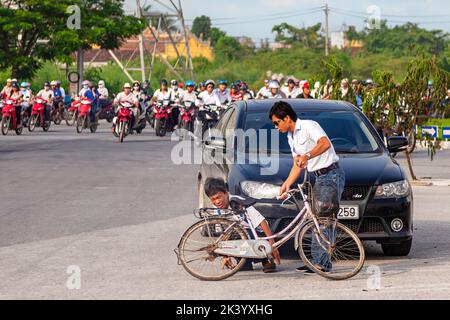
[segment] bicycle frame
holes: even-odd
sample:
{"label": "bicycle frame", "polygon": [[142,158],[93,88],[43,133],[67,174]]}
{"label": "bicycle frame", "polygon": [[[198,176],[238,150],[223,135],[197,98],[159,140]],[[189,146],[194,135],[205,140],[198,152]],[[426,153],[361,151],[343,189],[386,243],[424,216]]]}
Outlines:
{"label": "bicycle frame", "polygon": [[[326,252],[330,253],[332,243],[327,238],[323,236],[317,217],[313,213],[307,198],[302,189],[302,186],[306,183],[307,175],[307,171],[305,174],[305,180],[302,185],[298,184],[298,189],[289,190],[288,193],[289,197],[284,201],[288,201],[291,197],[299,208],[298,200],[291,194],[299,191],[302,197],[304,206],[290,224],[282,230],[275,234],[269,237],[259,237],[253,224],[245,211],[245,216],[255,241],[261,240],[266,241],[281,237],[281,239],[274,243],[272,246],[278,249],[294,236],[305,224],[309,217],[314,223],[317,231],[315,235],[317,242]],[[231,224],[215,242],[217,243],[221,241],[224,234],[225,234],[237,224],[241,224],[242,219]],[[283,236],[292,226],[296,225],[288,234]],[[328,247],[323,246],[324,241]]]}

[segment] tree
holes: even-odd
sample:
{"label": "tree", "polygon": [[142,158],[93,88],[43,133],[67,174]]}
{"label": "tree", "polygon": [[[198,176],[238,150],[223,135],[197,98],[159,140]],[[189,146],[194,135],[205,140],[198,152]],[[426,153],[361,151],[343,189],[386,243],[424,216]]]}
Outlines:
{"label": "tree", "polygon": [[293,26],[286,23],[282,23],[273,27],[272,32],[276,32],[275,40],[279,42],[287,44],[291,44],[300,43],[303,47],[310,48],[319,48],[323,42],[322,37],[319,33],[321,27],[321,23],[319,23],[307,28],[298,28]]}
{"label": "tree", "polygon": [[215,47],[217,43],[220,38],[226,36],[226,32],[223,31],[219,29],[214,27],[215,28],[211,28],[209,35],[209,39],[211,40],[211,44],[214,48]]}
{"label": "tree", "polygon": [[199,17],[197,17],[194,19],[191,32],[198,37],[203,39],[207,39],[210,37],[211,25],[211,19],[208,17],[203,15]]}
{"label": "tree", "polygon": [[235,38],[228,36],[222,36],[217,42],[215,49],[218,56],[226,59],[231,60],[235,58],[237,54],[241,49],[241,45],[240,44]]}
{"label": "tree", "polygon": [[[1,2],[0,11],[0,30],[0,69],[12,68],[12,76],[16,78],[31,78],[42,65],[43,61],[53,61],[70,62],[72,59],[71,55],[79,48],[88,49],[95,45],[105,49],[117,49],[125,39],[133,35],[139,34],[145,27],[144,20],[125,15],[123,9],[124,0],[60,0],[56,1],[50,0],[37,1],[33,0],[12,0]],[[72,15],[68,8],[76,4],[80,11],[80,28],[71,26],[70,29],[68,22]]]}

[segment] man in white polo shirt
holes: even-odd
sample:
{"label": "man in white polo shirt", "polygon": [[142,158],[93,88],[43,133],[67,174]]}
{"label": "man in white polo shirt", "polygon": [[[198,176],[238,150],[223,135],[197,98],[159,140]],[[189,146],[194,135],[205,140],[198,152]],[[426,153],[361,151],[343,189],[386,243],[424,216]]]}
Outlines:
{"label": "man in white polo shirt", "polygon": [[[332,202],[338,204],[344,189],[345,179],[345,174],[339,163],[339,158],[336,153],[333,146],[322,127],[316,121],[298,119],[296,114],[288,102],[280,101],[274,104],[270,111],[269,117],[277,129],[282,133],[288,133],[288,141],[291,148],[293,159],[293,166],[287,179],[280,188],[279,195],[283,196],[300,177],[303,169],[305,168],[316,176],[314,190],[314,197],[320,198],[322,202]],[[324,257],[324,254],[319,252],[313,253],[314,262],[325,271],[329,271],[332,267],[328,257]],[[310,274],[312,272],[304,267],[299,267],[297,271],[305,271]],[[317,251],[320,251],[320,246],[316,246]],[[318,212],[318,214],[322,214],[326,212]],[[313,245],[312,251],[316,250]]]}

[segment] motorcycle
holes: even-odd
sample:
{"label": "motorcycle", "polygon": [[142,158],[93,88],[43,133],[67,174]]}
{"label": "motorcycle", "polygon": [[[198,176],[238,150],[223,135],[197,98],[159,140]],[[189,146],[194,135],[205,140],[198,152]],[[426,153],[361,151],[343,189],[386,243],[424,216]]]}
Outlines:
{"label": "motorcycle", "polygon": [[69,126],[73,126],[77,121],[78,117],[78,113],[79,107],[81,103],[82,97],[75,97],[69,108],[67,110],[65,114],[65,120],[67,125]]}
{"label": "motorcycle", "polygon": [[119,103],[120,105],[117,115],[113,120],[113,124],[112,129],[114,136],[119,138],[119,142],[122,143],[127,135],[131,133],[132,120],[133,114],[132,109],[134,106],[132,103],[125,101]]}
{"label": "motorcycle", "polygon": [[54,102],[53,109],[50,116],[51,117],[51,121],[53,121],[55,125],[60,125],[63,119],[64,109],[64,103],[62,99],[62,98],[59,100]]}
{"label": "motorcycle", "polygon": [[18,136],[22,133],[23,129],[22,123],[17,123],[16,116],[16,111],[15,106],[17,103],[17,101],[12,99],[7,99],[3,101],[2,115],[1,126],[1,130],[3,135],[7,135],[9,130],[13,130],[15,131]]}
{"label": "motorcycle", "polygon": [[95,133],[99,124],[96,122],[91,122],[90,115],[91,110],[92,106],[92,101],[86,98],[86,99],[81,100],[79,108],[79,111],[77,121],[76,129],[77,133],[81,134],[84,128],[85,129],[90,129],[91,133]]}
{"label": "motorcycle", "polygon": [[44,132],[48,132],[50,127],[50,121],[45,121],[45,110],[47,101],[41,98],[36,97],[34,100],[35,103],[33,105],[31,111],[31,115],[28,124],[28,128],[29,132],[33,132],[36,127],[42,127]]}
{"label": "motorcycle", "polygon": [[170,118],[172,110],[171,101],[167,99],[157,102],[153,109],[154,111],[154,126],[155,132],[157,136],[165,136],[168,131],[173,131],[172,125],[170,123]]}
{"label": "motorcycle", "polygon": [[194,119],[195,111],[194,102],[190,101],[184,101],[182,105],[180,107],[180,129],[182,129],[183,130],[184,138],[186,138],[189,136],[188,132],[193,132]]}
{"label": "motorcycle", "polygon": [[98,120],[107,120],[108,123],[112,123],[112,122],[114,118],[114,107],[113,102],[110,101],[107,105],[102,108],[102,110],[97,113],[97,116]]}
{"label": "motorcycle", "polygon": [[206,131],[210,131],[217,123],[220,119],[222,107],[214,105],[205,105],[203,109],[204,115],[204,119],[202,127],[202,137],[203,137]]}

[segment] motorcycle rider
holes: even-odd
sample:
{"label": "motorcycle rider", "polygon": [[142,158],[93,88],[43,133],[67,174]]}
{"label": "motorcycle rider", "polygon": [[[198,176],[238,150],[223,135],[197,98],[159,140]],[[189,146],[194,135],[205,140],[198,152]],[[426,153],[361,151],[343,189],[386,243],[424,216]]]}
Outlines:
{"label": "motorcycle rider", "polygon": [[247,86],[245,82],[241,83],[239,90],[241,97],[242,95],[242,100],[249,100],[253,99],[253,98],[252,94],[249,91]]}
{"label": "motorcycle rider", "polygon": [[238,85],[233,83],[230,87],[230,92],[231,100],[232,102],[237,101],[242,101],[243,99],[243,97],[239,90],[239,89]]}
{"label": "motorcycle rider", "polygon": [[84,80],[82,84],[82,88],[79,93],[79,97],[84,97],[85,92],[88,91],[89,91],[89,87],[90,81],[88,80]]}
{"label": "motorcycle rider", "polygon": [[106,106],[109,104],[109,92],[105,85],[105,84],[104,80],[100,80],[98,83],[98,88],[99,98],[98,102],[100,103],[98,105],[100,110],[101,110]]}
{"label": "motorcycle rider", "polygon": [[287,98],[292,99],[297,97],[300,93],[298,89],[296,88],[294,79],[290,78],[287,82],[287,87],[284,88],[283,92],[286,96]]}
{"label": "motorcycle rider", "polygon": [[8,97],[8,98],[16,101],[15,107],[17,128],[23,125],[20,123],[21,119],[21,113],[22,107],[21,105],[23,100],[22,98],[22,94],[17,83],[18,82],[12,82],[11,89],[12,87],[12,89]]}
{"label": "motorcycle rider", "polygon": [[302,89],[302,93],[297,96],[297,98],[306,99],[313,99],[313,98],[310,93],[310,88],[309,81],[308,83],[307,81],[303,83]]}
{"label": "motorcycle rider", "polygon": [[262,99],[268,94],[269,90],[269,80],[265,79],[267,80],[264,80],[264,85],[258,92],[256,96],[256,99]]}
{"label": "motorcycle rider", "polygon": [[[170,89],[172,93],[172,97],[173,101],[178,101],[180,100],[180,96],[183,91],[184,90],[180,89],[179,84],[177,80],[173,79],[172,81],[171,79],[171,87]],[[174,125],[174,129],[177,129],[179,122],[179,118],[180,110],[178,105],[173,105],[172,110],[172,121]]]}
{"label": "motorcycle rider", "polygon": [[219,80],[218,83],[219,86],[215,91],[217,95],[218,96],[222,106],[225,108],[226,108],[231,101],[230,91],[227,88],[228,84],[226,80]]}
{"label": "motorcycle rider", "polygon": [[26,82],[22,82],[21,85],[21,92],[23,99],[21,106],[22,106],[22,111],[27,112],[29,115],[32,101],[32,94],[30,90],[28,89],[27,88],[27,84]]}
{"label": "motorcycle rider", "polygon": [[10,94],[12,90],[12,81],[11,79],[7,79],[6,84],[6,86],[2,89],[1,93],[1,97],[4,98],[8,97]]}
{"label": "motorcycle rider", "polygon": [[[150,103],[152,105],[155,103],[164,101],[165,100],[169,100],[171,105],[174,101],[175,101],[172,90],[168,90],[168,84],[167,80],[163,79],[160,82],[160,89],[157,89],[154,93]],[[173,114],[171,119],[173,126],[174,127],[177,121],[173,121]],[[150,117],[153,118],[154,116],[154,110],[152,110]]]}
{"label": "motorcycle rider", "polygon": [[38,92],[37,97],[41,98],[47,102],[45,108],[44,117],[46,122],[50,120],[50,107],[52,106],[53,102],[53,92],[51,89],[49,81],[44,83],[44,88]]}
{"label": "motorcycle rider", "polygon": [[60,103],[62,102],[64,97],[63,96],[62,91],[58,88],[57,83],[57,81],[52,81],[50,85],[53,92],[53,96],[52,111],[59,107]]}
{"label": "motorcycle rider", "polygon": [[199,111],[197,117],[197,121],[203,123],[205,120],[205,115],[204,106],[211,105],[215,105],[219,108],[221,106],[221,102],[218,96],[214,90],[215,86],[215,84],[213,80],[209,80],[205,82],[206,90],[200,93],[195,103],[196,106],[199,107]]}
{"label": "motorcycle rider", "polygon": [[98,103],[98,99],[100,95],[96,88],[95,87],[95,83],[90,81],[88,86],[89,88],[88,90],[84,92],[84,97],[88,99],[92,102],[91,105],[90,115],[91,123],[93,123],[97,122],[96,115],[96,108]]}
{"label": "motorcycle rider", "polygon": [[[185,84],[186,90],[183,90],[180,94],[178,102],[182,105],[186,102],[192,102],[192,103],[195,108],[195,103],[197,99],[197,92],[193,89],[195,88],[195,84],[192,80],[188,80]],[[180,122],[180,119],[178,119],[178,122]]]}
{"label": "motorcycle rider", "polygon": [[279,81],[275,80],[271,80],[270,82],[269,80],[269,91],[263,97],[266,99],[281,99],[286,98],[286,97],[282,91],[281,93]]}
{"label": "motorcycle rider", "polygon": [[132,109],[133,114],[133,118],[132,120],[134,124],[134,125],[130,126],[130,132],[133,127],[137,126],[139,117],[139,101],[136,97],[131,91],[132,87],[129,83],[125,83],[123,87],[123,92],[120,92],[116,97],[114,101],[114,104],[118,106],[117,112],[120,112],[119,111],[121,107],[120,103],[125,102],[127,102],[135,106]]}

